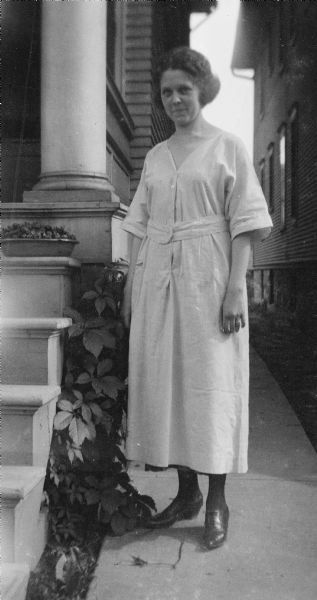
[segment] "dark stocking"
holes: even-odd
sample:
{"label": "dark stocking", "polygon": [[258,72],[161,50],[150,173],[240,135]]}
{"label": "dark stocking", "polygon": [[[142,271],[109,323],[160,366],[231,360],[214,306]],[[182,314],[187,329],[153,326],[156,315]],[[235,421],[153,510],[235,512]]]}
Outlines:
{"label": "dark stocking", "polygon": [[226,504],[225,495],[225,488],[226,474],[214,474],[209,476],[209,489],[206,504],[206,511],[213,511],[219,509],[221,510],[225,508]]}
{"label": "dark stocking", "polygon": [[189,469],[177,469],[179,484],[179,489],[177,495],[178,498],[187,499],[193,498],[201,493],[200,492],[198,481],[198,477],[196,472]]}

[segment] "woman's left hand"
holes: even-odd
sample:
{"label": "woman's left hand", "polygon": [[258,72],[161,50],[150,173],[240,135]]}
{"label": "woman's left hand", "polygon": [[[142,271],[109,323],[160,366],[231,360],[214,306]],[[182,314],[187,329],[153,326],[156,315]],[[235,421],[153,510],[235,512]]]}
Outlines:
{"label": "woman's left hand", "polygon": [[222,332],[228,334],[240,331],[240,327],[245,327],[246,321],[246,317],[245,302],[243,289],[228,289],[226,293],[222,308],[222,327],[221,325]]}

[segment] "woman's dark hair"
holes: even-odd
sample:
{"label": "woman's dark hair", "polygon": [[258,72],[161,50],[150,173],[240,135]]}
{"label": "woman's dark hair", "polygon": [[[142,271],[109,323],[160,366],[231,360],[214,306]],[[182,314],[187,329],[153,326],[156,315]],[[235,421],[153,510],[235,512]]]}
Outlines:
{"label": "woman's dark hair", "polygon": [[161,57],[157,64],[154,76],[154,96],[156,105],[160,108],[163,108],[161,98],[160,85],[162,76],[164,72],[170,69],[175,70],[181,70],[187,73],[192,82],[199,88],[200,92],[199,100],[202,107],[211,102],[217,95],[220,89],[220,81],[217,75],[212,72],[209,61],[200,53],[187,47],[179,47],[173,49]]}

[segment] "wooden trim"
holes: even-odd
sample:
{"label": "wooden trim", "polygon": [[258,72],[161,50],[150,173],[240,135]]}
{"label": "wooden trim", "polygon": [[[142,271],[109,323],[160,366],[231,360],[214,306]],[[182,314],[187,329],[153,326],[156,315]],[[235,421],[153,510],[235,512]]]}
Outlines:
{"label": "wooden trim", "polygon": [[107,101],[118,121],[118,123],[125,134],[130,141],[133,137],[134,133],[134,122],[126,105],[116,85],[109,69],[107,71]]}

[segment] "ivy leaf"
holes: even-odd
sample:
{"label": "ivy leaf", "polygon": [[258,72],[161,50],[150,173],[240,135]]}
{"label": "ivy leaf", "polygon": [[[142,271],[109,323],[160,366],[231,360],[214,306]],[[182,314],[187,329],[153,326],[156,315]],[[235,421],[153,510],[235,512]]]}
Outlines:
{"label": "ivy leaf", "polygon": [[105,410],[110,410],[108,409],[112,408],[113,404],[113,400],[112,400],[108,398],[109,399],[107,399],[102,403],[101,408]]}
{"label": "ivy leaf", "polygon": [[89,505],[96,504],[99,502],[100,498],[100,493],[99,491],[94,489],[90,489],[85,492],[85,496],[87,504]]}
{"label": "ivy leaf", "polygon": [[105,298],[99,297],[95,300],[95,307],[98,314],[100,316],[103,311],[104,310],[106,305],[106,301]]}
{"label": "ivy leaf", "polygon": [[82,360],[82,367],[91,375],[92,375],[95,369],[97,362],[96,358],[94,357],[90,355],[92,354],[86,354]]}
{"label": "ivy leaf", "polygon": [[92,441],[95,439],[96,435],[96,431],[94,423],[91,421],[86,423],[86,427],[88,431],[87,440],[88,438],[91,442]]}
{"label": "ivy leaf", "polygon": [[77,311],[71,307],[65,307],[63,313],[64,316],[67,317],[71,318],[75,323],[83,323],[83,319],[81,314]]}
{"label": "ivy leaf", "polygon": [[112,371],[111,370],[113,366],[113,361],[110,359],[105,359],[99,363],[97,369],[97,373],[98,377],[101,377],[110,371]]}
{"label": "ivy leaf", "polygon": [[99,294],[101,294],[103,290],[103,283],[104,283],[103,279],[98,279],[97,281],[96,279],[94,286],[95,284],[95,289],[97,290]]}
{"label": "ivy leaf", "polygon": [[73,463],[73,462],[75,458],[75,454],[73,449],[71,448],[69,448],[68,453],[68,457],[71,463]]}
{"label": "ivy leaf", "polygon": [[107,348],[114,349],[116,346],[116,340],[114,336],[105,328],[103,328],[99,330],[99,334],[102,340],[103,345]]}
{"label": "ivy leaf", "polygon": [[125,389],[125,387],[123,383],[115,376],[106,376],[99,379],[99,384],[101,388],[101,391],[114,400],[117,398],[118,392],[120,390]]}
{"label": "ivy leaf", "polygon": [[85,476],[85,480],[88,484],[89,485],[98,489],[99,489],[100,485],[98,479],[95,477],[91,475],[90,475],[86,477]]}
{"label": "ivy leaf", "polygon": [[112,517],[110,522],[112,530],[114,534],[119,536],[123,535],[126,531],[127,527],[127,519],[121,514],[117,512]]}
{"label": "ivy leaf", "polygon": [[83,456],[81,450],[78,448],[74,448],[73,450],[76,457],[77,458],[82,462],[84,462]]}
{"label": "ivy leaf", "polygon": [[72,386],[74,382],[74,378],[71,372],[68,371],[65,377],[64,383],[66,388],[72,388]]}
{"label": "ivy leaf", "polygon": [[85,327],[88,329],[94,328],[92,329],[94,329],[105,326],[106,322],[106,321],[102,316],[101,318],[100,316],[95,318],[89,319],[85,322]]}
{"label": "ivy leaf", "polygon": [[83,400],[83,396],[81,392],[79,390],[75,390],[74,388],[73,393],[77,399],[77,402],[75,402],[74,407],[74,408],[78,408],[81,404]]}
{"label": "ivy leaf", "polygon": [[54,428],[57,430],[62,430],[69,426],[73,419],[73,415],[68,412],[62,411],[55,415],[54,422]]}
{"label": "ivy leaf", "polygon": [[99,419],[101,419],[103,416],[103,412],[100,406],[96,403],[93,402],[89,404],[89,407],[94,415]]}
{"label": "ivy leaf", "polygon": [[113,419],[110,415],[106,414],[105,414],[102,419],[102,423],[108,435],[110,435],[112,427]]}
{"label": "ivy leaf", "polygon": [[74,443],[77,447],[80,447],[85,439],[90,436],[89,435],[89,431],[86,424],[79,418],[74,417],[71,422],[69,428],[69,434]]}
{"label": "ivy leaf", "polygon": [[94,392],[96,391],[89,390],[85,395],[85,400],[88,402],[90,402],[98,398],[98,395]]}
{"label": "ivy leaf", "polygon": [[58,560],[55,567],[55,575],[56,579],[60,581],[64,581],[65,577],[64,568],[67,563],[67,558],[65,554],[63,553]]}
{"label": "ivy leaf", "polygon": [[114,314],[116,314],[117,308],[117,307],[116,303],[114,299],[108,296],[106,298],[106,303],[108,307],[112,310]]}
{"label": "ivy leaf", "polygon": [[138,495],[137,501],[142,503],[156,511],[156,505],[154,501],[150,496],[146,495],[140,495],[139,497]]}
{"label": "ivy leaf", "polygon": [[89,330],[84,333],[83,342],[85,348],[90,352],[91,352],[97,359],[100,354],[102,350],[104,345],[103,340],[100,334],[92,330]]}
{"label": "ivy leaf", "polygon": [[90,382],[91,378],[91,376],[86,372],[82,372],[78,377],[75,383],[78,384],[85,384]]}
{"label": "ivy leaf", "polygon": [[111,514],[115,513],[115,512],[122,503],[123,498],[121,493],[117,490],[113,490],[109,491],[105,491],[102,493],[101,502],[102,506],[104,510],[110,512]]}
{"label": "ivy leaf", "polygon": [[68,330],[68,334],[69,338],[76,337],[82,334],[84,330],[83,329],[82,325],[78,324],[74,324],[76,325],[72,325]]}
{"label": "ivy leaf", "polygon": [[85,292],[82,297],[83,300],[93,300],[97,298],[98,297],[98,293],[96,291],[92,290]]}
{"label": "ivy leaf", "polygon": [[62,400],[59,400],[57,405],[59,409],[63,410],[61,411],[66,411],[70,413],[73,413],[73,405],[70,401],[65,399],[60,399]]}
{"label": "ivy leaf", "polygon": [[83,404],[81,408],[81,410],[82,416],[85,422],[87,423],[91,422],[92,411],[91,410],[87,405]]}

